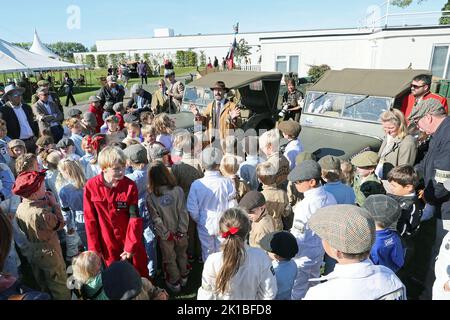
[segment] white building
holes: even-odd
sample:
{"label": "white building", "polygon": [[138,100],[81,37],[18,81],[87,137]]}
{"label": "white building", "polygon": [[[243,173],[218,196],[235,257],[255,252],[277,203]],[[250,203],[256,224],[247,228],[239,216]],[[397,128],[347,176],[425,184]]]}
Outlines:
{"label": "white building", "polygon": [[[251,47],[251,58],[252,69],[259,69],[264,71],[296,72],[301,76],[306,76],[311,65],[327,64],[333,69],[358,68],[399,69],[403,68],[426,69],[432,70],[435,76],[450,78],[449,48],[450,44],[450,26],[418,26],[414,27],[364,28],[266,32],[252,33],[239,33],[236,40],[245,39]],[[213,61],[214,57],[218,58],[220,63],[226,55],[234,38],[234,34],[229,34],[207,34],[176,36],[168,36],[138,39],[100,40],[96,42],[98,52],[75,54],[76,62],[83,62],[82,57],[88,54],[112,54],[125,53],[131,60],[137,52],[142,58],[144,53],[150,54],[161,62],[164,57],[174,59],[177,50],[192,50],[198,53],[202,52]],[[158,31],[158,35],[165,34]]]}

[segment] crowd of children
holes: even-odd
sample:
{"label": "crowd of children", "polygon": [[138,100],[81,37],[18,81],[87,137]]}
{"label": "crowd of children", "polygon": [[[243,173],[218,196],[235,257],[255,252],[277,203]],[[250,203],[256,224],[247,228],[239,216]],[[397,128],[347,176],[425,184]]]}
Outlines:
{"label": "crowd of children", "polygon": [[[121,102],[110,106],[115,114],[98,112],[100,99],[91,96],[90,112],[83,114],[73,109],[65,123],[64,137],[55,144],[51,136],[43,135],[37,140],[37,154],[28,153],[23,140],[8,138],[4,121],[0,120],[0,186],[1,210],[11,218],[15,245],[11,248],[3,271],[20,275],[16,250],[30,265],[39,290],[48,293],[54,299],[169,299],[168,293],[154,285],[156,276],[162,275],[169,293],[179,293],[189,282],[191,262],[196,259],[204,265],[197,299],[395,299],[418,298],[424,288],[433,240],[429,233],[423,203],[417,192],[419,179],[413,167],[404,165],[393,168],[382,181],[375,175],[379,159],[376,153],[367,150],[346,161],[328,155],[316,162],[313,154],[306,153],[299,137],[302,126],[293,120],[285,121],[258,137],[247,136],[240,142],[233,134],[224,138],[219,145],[206,146],[204,135],[176,129],[174,121],[166,114],[129,111]],[[448,279],[440,277],[436,296],[445,296],[449,289]],[[67,286],[66,263],[73,266],[73,292]],[[448,265],[448,249],[445,245],[439,260],[440,269]],[[284,148],[280,142],[283,138],[288,142]]]}

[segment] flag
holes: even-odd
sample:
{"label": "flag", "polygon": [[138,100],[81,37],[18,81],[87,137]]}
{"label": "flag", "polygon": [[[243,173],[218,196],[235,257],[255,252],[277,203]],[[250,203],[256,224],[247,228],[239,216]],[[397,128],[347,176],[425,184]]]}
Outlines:
{"label": "flag", "polygon": [[234,39],[234,40],[228,53],[226,57],[226,62],[229,70],[232,70],[234,66],[234,53],[237,46],[236,35]]}

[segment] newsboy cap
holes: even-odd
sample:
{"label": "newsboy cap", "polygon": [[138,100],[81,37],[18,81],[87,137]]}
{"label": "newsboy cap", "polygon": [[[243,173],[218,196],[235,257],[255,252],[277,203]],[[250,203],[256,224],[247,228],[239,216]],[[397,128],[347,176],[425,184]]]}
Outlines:
{"label": "newsboy cap", "polygon": [[401,209],[399,203],[394,199],[388,196],[381,194],[377,194],[368,196],[366,199],[363,207],[367,210],[374,221],[379,223],[386,228],[390,227],[396,223],[400,217],[401,213]]}
{"label": "newsboy cap", "polygon": [[322,170],[326,170],[331,171],[329,170],[339,171],[341,170],[341,166],[340,168],[341,163],[339,158],[329,155],[322,157],[318,162],[322,169]]}
{"label": "newsboy cap", "polygon": [[298,137],[301,131],[301,126],[298,122],[291,119],[291,120],[286,121],[282,121],[278,126],[278,129],[283,132],[283,133],[292,137]]}
{"label": "newsboy cap", "polygon": [[42,87],[50,85],[49,81],[45,80],[41,80],[37,82],[37,85],[40,87]]}
{"label": "newsboy cap", "polygon": [[48,93],[48,88],[44,87],[38,87],[36,91],[36,95],[37,93],[38,95],[42,93]]}
{"label": "newsboy cap", "polygon": [[378,155],[378,154],[372,151],[366,151],[354,157],[351,161],[352,165],[356,166],[357,167],[368,167],[377,166],[379,160]]}
{"label": "newsboy cap", "polygon": [[290,232],[286,231],[280,231],[267,234],[260,240],[260,244],[261,248],[268,252],[273,253],[285,259],[289,260],[296,256],[298,252],[298,245],[295,237]]}
{"label": "newsboy cap", "polygon": [[67,113],[69,117],[75,117],[82,114],[82,111],[76,108],[72,108],[70,109],[69,109],[68,113]]}
{"label": "newsboy cap", "polygon": [[129,160],[134,163],[147,163],[148,161],[147,153],[147,149],[143,146],[140,144],[135,144],[130,146],[129,146],[123,150],[125,155],[126,155]]}
{"label": "newsboy cap", "polygon": [[142,289],[142,281],[139,274],[131,263],[127,261],[115,261],[101,273],[103,288],[106,295],[110,300],[131,300],[140,294]]}
{"label": "newsboy cap", "polygon": [[56,148],[66,148],[70,146],[75,146],[75,145],[72,139],[68,138],[63,138],[56,144]]}
{"label": "newsboy cap", "polygon": [[436,99],[430,98],[431,99],[422,100],[415,105],[412,110],[408,118],[411,122],[411,120],[419,119],[423,117],[428,114],[446,114],[445,108],[444,107],[440,101]]}
{"label": "newsboy cap", "polygon": [[119,103],[115,103],[113,106],[113,110],[116,112],[120,112],[120,111],[125,109],[123,102],[117,102]]}
{"label": "newsboy cap", "polygon": [[131,123],[138,122],[139,120],[139,118],[136,113],[126,113],[123,117],[125,123]]}
{"label": "newsboy cap", "polygon": [[288,180],[292,182],[300,181],[304,181],[314,179],[321,179],[321,168],[319,164],[315,161],[313,160],[305,160],[294,168],[289,174],[288,176]]}
{"label": "newsboy cap", "polygon": [[312,215],[308,223],[311,230],[315,232],[321,239],[326,241],[334,248],[344,253],[351,254],[360,254],[370,251],[375,240],[375,223],[366,209],[361,208],[354,205],[333,205],[318,209],[314,215]]}
{"label": "newsboy cap", "polygon": [[165,148],[161,143],[157,142],[156,142],[148,146],[148,156],[150,161],[160,160],[161,159],[166,155],[170,153],[170,151]]}
{"label": "newsboy cap", "polygon": [[97,96],[90,96],[89,98],[89,102],[92,103],[99,102],[102,100]]}
{"label": "newsboy cap", "polygon": [[245,209],[249,212],[254,209],[263,206],[266,202],[266,200],[264,196],[261,192],[255,191],[249,191],[249,192],[245,194],[239,203],[239,207]]}
{"label": "newsboy cap", "polygon": [[83,114],[83,119],[86,123],[88,125],[92,127],[96,127],[98,125],[97,120],[97,119],[94,113],[90,112],[87,112]]}

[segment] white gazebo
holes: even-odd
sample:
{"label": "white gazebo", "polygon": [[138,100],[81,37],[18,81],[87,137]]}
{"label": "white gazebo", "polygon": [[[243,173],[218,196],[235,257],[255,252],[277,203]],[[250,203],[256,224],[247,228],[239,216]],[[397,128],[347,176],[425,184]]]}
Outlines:
{"label": "white gazebo", "polygon": [[44,56],[50,58],[60,60],[59,56],[53,52],[42,43],[38,35],[36,30],[35,29],[33,43],[29,51],[36,54]]}

